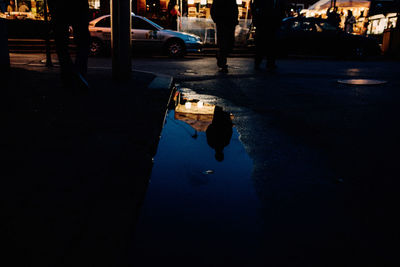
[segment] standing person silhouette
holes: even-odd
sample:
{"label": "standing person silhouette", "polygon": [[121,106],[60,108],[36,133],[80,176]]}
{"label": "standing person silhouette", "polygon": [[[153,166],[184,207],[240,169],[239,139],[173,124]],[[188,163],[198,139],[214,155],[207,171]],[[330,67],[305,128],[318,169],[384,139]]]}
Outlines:
{"label": "standing person silhouette", "polygon": [[345,32],[348,33],[352,33],[353,31],[353,26],[356,22],[356,20],[351,10],[348,10],[348,14],[345,19],[345,25],[344,29],[345,27]]}
{"label": "standing person silhouette", "polygon": [[171,10],[169,13],[170,17],[170,28],[173,30],[177,31],[180,27],[178,29],[178,25],[180,22],[181,13],[179,11],[179,6],[177,5],[175,5]]}
{"label": "standing person silhouette", "polygon": [[267,66],[267,71],[274,71],[277,67],[275,62],[278,48],[277,45],[277,36],[280,25],[282,20],[284,16],[284,10],[280,4],[279,0],[254,0],[253,7],[253,22],[256,27],[256,34],[255,38],[256,50],[255,61],[254,66],[256,70],[259,70],[264,56],[267,60],[266,68]]}
{"label": "standing person silhouette", "polygon": [[337,28],[339,28],[341,19],[340,16],[339,12],[338,14],[338,8],[336,7],[332,7],[334,8],[329,8],[327,11],[327,21],[333,26]]}
{"label": "standing person silhouette", "polygon": [[[61,69],[61,79],[66,86],[87,90],[89,86],[85,78],[87,73],[87,66],[89,51],[89,44],[90,36],[88,28],[88,18],[89,10],[88,1],[82,0],[71,0],[67,1],[63,0],[48,0],[48,4],[50,11],[55,35],[56,49]],[[69,28],[70,24],[73,28],[74,40],[77,46],[77,52],[75,62],[72,61],[68,48],[69,42]]]}
{"label": "standing person silhouette", "polygon": [[238,22],[238,7],[235,0],[214,0],[211,9],[211,16],[213,20],[216,24],[217,32],[217,39],[218,51],[216,56],[217,58],[217,65],[220,69],[221,72],[228,72],[227,58],[232,49],[234,45],[235,35],[235,29]]}

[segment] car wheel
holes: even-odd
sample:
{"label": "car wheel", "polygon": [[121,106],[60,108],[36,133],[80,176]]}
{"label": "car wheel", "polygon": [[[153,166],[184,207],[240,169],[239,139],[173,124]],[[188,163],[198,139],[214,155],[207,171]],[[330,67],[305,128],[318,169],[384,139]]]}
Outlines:
{"label": "car wheel", "polygon": [[90,55],[95,56],[96,56],[100,55],[103,51],[103,44],[100,40],[96,39],[92,39],[90,45]]}
{"label": "car wheel", "polygon": [[183,42],[179,40],[173,40],[169,42],[168,42],[166,46],[166,48],[168,56],[173,57],[180,57],[184,56],[185,52],[185,48]]}

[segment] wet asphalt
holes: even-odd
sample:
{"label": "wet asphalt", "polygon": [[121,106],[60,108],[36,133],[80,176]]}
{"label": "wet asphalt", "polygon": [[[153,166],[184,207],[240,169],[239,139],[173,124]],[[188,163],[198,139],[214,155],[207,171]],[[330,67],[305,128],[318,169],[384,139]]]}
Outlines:
{"label": "wet asphalt", "polygon": [[[137,59],[133,61],[134,69],[152,71],[175,76],[177,82],[190,96],[217,104],[235,115],[234,123],[239,133],[239,138],[253,162],[251,179],[261,206],[259,213],[262,218],[254,226],[261,224],[261,231],[253,234],[253,239],[257,246],[248,246],[233,234],[227,243],[237,244],[243,254],[236,253],[227,246],[221,246],[219,257],[223,257],[228,265],[243,266],[395,266],[399,263],[396,254],[399,222],[395,213],[399,196],[398,192],[397,165],[400,133],[398,123],[400,93],[399,62],[379,61],[292,60],[288,59],[279,61],[277,73],[255,72],[252,68],[252,60],[248,58],[234,58],[229,60],[230,72],[226,74],[218,73],[213,58],[188,58],[180,60],[160,59]],[[375,86],[351,86],[338,83],[338,79],[377,79],[387,81],[386,84]],[[216,256],[216,262],[222,260]]]}
{"label": "wet asphalt", "polygon": [[[228,61],[231,70],[227,75],[218,72],[213,58],[190,57],[182,59],[154,58],[135,58],[132,65],[135,70],[154,72],[174,76],[176,82],[188,96],[221,106],[225,110],[235,115],[233,121],[240,141],[253,164],[249,178],[257,196],[257,231],[252,231],[253,225],[243,224],[243,231],[251,233],[252,246],[247,242],[242,242],[240,226],[225,241],[213,246],[213,253],[206,253],[199,247],[191,255],[195,256],[194,262],[176,262],[175,266],[265,266],[398,266],[398,253],[399,222],[397,214],[399,197],[398,158],[400,132],[398,123],[400,92],[400,63],[391,61],[344,61],[309,59],[286,59],[278,61],[278,70],[274,74],[253,70],[251,58],[233,58]],[[387,84],[371,86],[351,86],[338,83],[339,79],[353,79],[363,78],[385,80]],[[111,68],[110,58],[91,58],[89,64],[91,68]],[[181,256],[177,245],[176,257]],[[158,255],[156,249],[150,255]],[[181,249],[187,245],[181,242]],[[153,171],[158,166],[156,160]],[[199,227],[200,232],[207,228]],[[164,263],[172,263],[173,259]]]}

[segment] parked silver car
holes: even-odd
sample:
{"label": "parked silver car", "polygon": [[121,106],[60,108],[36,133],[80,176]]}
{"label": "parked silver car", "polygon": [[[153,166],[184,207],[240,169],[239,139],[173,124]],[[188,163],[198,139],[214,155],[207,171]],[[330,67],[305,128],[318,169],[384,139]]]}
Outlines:
{"label": "parked silver car", "polygon": [[[191,34],[163,29],[162,27],[146,18],[132,14],[132,41],[134,51],[144,49],[158,52],[162,52],[172,57],[182,57],[188,52],[201,52],[203,44],[199,36]],[[110,47],[111,39],[110,15],[106,15],[95,19],[89,23],[89,28],[91,39],[90,51],[92,55],[100,55],[106,48]]]}

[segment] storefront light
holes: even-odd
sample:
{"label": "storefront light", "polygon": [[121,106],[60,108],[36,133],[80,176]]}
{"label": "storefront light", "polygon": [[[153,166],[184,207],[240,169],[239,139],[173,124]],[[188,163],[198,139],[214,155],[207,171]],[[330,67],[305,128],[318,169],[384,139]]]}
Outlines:
{"label": "storefront light", "polygon": [[242,0],[236,0],[237,5],[242,5]]}
{"label": "storefront light", "polygon": [[194,0],[188,0],[188,4],[192,5],[193,3],[194,5]]}
{"label": "storefront light", "polygon": [[200,4],[201,2],[201,5],[206,5],[207,4],[207,0],[201,0]]}

